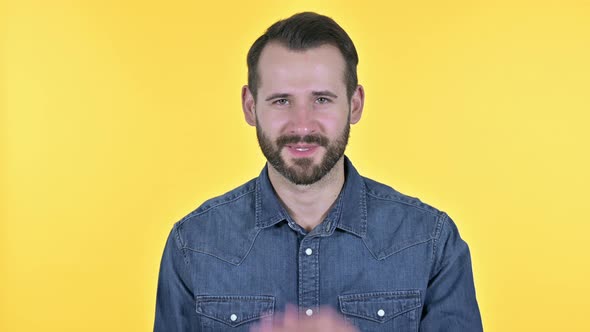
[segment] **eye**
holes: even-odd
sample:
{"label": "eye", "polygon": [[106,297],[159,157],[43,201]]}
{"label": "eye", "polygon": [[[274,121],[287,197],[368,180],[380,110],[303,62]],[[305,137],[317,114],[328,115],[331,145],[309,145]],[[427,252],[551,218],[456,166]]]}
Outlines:
{"label": "eye", "polygon": [[320,104],[325,104],[331,102],[331,100],[327,98],[323,97],[320,97],[316,99],[316,102]]}
{"label": "eye", "polygon": [[289,103],[288,99],[282,98],[280,99],[278,99],[273,102],[273,104],[280,105],[287,105]]}

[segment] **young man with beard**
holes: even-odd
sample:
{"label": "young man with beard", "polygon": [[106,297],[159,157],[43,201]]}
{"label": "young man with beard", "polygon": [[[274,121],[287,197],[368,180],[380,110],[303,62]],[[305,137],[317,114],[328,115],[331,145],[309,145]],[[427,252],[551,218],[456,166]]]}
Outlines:
{"label": "young man with beard", "polygon": [[157,297],[155,331],[388,331],[481,331],[482,326],[474,289],[469,251],[450,218],[443,212],[360,175],[344,154],[351,125],[359,121],[363,112],[364,90],[357,82],[358,57],[354,45],[344,30],[330,18],[313,13],[301,13],[276,23],[254,42],[248,54],[248,85],[242,88],[243,110],[247,123],[255,127],[259,143],[268,163],[257,178],[219,197],[211,199],[174,225],[162,257]]}

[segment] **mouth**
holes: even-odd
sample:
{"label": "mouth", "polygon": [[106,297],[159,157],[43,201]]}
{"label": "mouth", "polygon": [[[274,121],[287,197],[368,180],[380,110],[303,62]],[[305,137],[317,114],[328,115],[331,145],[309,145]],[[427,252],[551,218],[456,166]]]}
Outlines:
{"label": "mouth", "polygon": [[304,144],[294,144],[290,145],[286,145],[287,150],[288,150],[291,155],[297,158],[309,157],[313,155],[318,148],[319,147],[318,145]]}

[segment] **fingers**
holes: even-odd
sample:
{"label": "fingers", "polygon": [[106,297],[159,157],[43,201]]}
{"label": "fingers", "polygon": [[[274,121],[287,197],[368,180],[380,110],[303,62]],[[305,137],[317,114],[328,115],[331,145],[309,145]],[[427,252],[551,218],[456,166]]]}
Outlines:
{"label": "fingers", "polygon": [[284,313],[275,315],[274,319],[269,317],[260,321],[258,325],[254,326],[250,331],[254,332],[356,332],[355,328],[348,325],[345,321],[342,316],[332,309],[328,307],[324,307],[320,308],[320,312],[310,317],[305,317],[298,320],[298,312],[296,307],[291,305],[287,305]]}
{"label": "fingers", "polygon": [[298,311],[296,307],[290,304],[287,304],[283,316],[283,325],[288,326],[292,326],[296,324],[298,320]]}
{"label": "fingers", "polygon": [[250,329],[250,332],[272,332],[273,330],[272,316],[266,316],[268,317],[263,317],[258,323],[253,325]]}

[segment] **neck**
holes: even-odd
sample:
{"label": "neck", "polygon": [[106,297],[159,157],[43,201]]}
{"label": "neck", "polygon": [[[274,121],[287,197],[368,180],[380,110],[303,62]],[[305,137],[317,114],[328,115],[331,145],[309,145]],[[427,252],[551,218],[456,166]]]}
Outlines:
{"label": "neck", "polygon": [[268,164],[269,178],[271,183],[281,202],[295,222],[308,231],[310,231],[322,222],[326,217],[337,198],[343,186],[345,178],[344,171],[344,157],[341,157],[332,169],[321,179],[317,182],[310,185],[297,185],[293,183],[280,174],[275,168]]}

